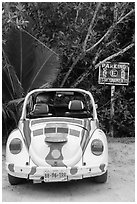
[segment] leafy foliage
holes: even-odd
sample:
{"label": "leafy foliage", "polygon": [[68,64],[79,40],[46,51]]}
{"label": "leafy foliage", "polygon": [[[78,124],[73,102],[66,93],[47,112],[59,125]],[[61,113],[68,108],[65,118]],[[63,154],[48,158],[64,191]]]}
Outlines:
{"label": "leafy foliage", "polygon": [[21,83],[25,93],[35,88],[37,88],[41,86],[46,83],[51,83],[55,80],[58,73],[58,70],[59,62],[57,54],[48,48],[48,47],[41,44],[33,38],[34,37],[24,30],[20,30],[15,28],[12,28],[8,34],[7,41],[7,42],[4,47],[4,52],[5,52],[9,62],[15,69],[18,78],[20,82]]}
{"label": "leafy foliage", "polygon": [[2,70],[2,84],[3,98],[3,102],[7,102],[16,98],[18,98],[22,97],[23,90],[20,82],[13,67],[12,66],[7,64],[7,65],[4,66]]}
{"label": "leafy foliage", "polygon": [[[105,131],[109,134],[109,128],[110,124],[114,124],[115,132],[115,136],[119,137],[126,136],[134,136],[134,101],[135,72],[134,45],[134,35],[135,23],[134,10],[135,4],[132,2],[105,2],[101,3],[91,2],[36,2],[20,3],[10,2],[5,14],[3,17],[3,31],[4,41],[6,41],[5,35],[9,26],[8,20],[22,28],[27,25],[27,30],[30,26],[31,31],[35,37],[47,46],[54,49],[59,55],[61,59],[60,70],[61,70],[58,76],[51,86],[58,87],[62,86],[67,87],[76,87],[83,88],[92,92],[98,105],[98,113],[101,125]],[[122,86],[117,86],[115,96],[115,116],[110,122],[110,86],[98,85],[98,67],[101,62],[110,57],[111,61],[126,62],[130,62],[130,81],[129,86],[124,87]],[[27,83],[24,80],[25,91],[29,90]],[[41,81],[43,85],[44,83],[39,75],[37,82]],[[42,62],[39,54],[39,61]],[[35,88],[34,83],[31,88]],[[11,13],[9,18],[8,12]],[[32,23],[29,25],[28,21]],[[39,53],[39,49],[36,51]],[[38,87],[40,85],[36,83]]]}
{"label": "leafy foliage", "polygon": [[[123,34],[123,30],[126,35],[132,39],[134,31],[134,14],[130,18],[126,18],[120,23],[116,24],[114,21],[114,9],[115,3],[102,3],[95,19],[87,40],[86,45],[86,51],[87,52],[83,53],[83,48],[90,24],[94,16],[96,6],[96,2],[75,2],[59,3],[56,2],[52,3],[41,3],[29,4],[28,12],[30,12],[31,17],[34,18],[38,17],[37,23],[34,27],[35,35],[48,45],[56,47],[62,59],[62,70],[59,77],[57,86],[60,86],[70,68],[73,67],[71,74],[65,81],[62,85],[70,87],[75,84],[73,79],[77,78],[83,74],[89,67],[93,65],[93,70],[89,72],[92,74],[94,71],[94,66],[103,59],[120,50],[125,45],[127,45],[132,41],[127,38],[123,41],[127,43],[122,44]],[[117,3],[117,18],[119,22],[121,18],[123,19],[126,14],[134,9],[134,3]],[[106,38],[105,36],[103,41],[102,39],[100,42],[95,48],[90,51],[90,48],[96,44],[107,32]],[[131,34],[129,36],[129,29]],[[125,26],[125,29],[121,28]]]}
{"label": "leafy foliage", "polygon": [[[15,109],[16,105],[14,104],[15,100],[13,99],[18,99],[20,102],[20,98],[24,96],[27,92],[35,88],[43,87],[47,86],[51,86],[57,76],[59,69],[59,59],[57,54],[33,36],[33,35],[23,28],[26,22],[23,18],[22,13],[25,7],[20,4],[13,4],[15,9],[19,12],[13,11],[11,12],[11,4],[5,4],[6,5],[10,5],[10,9],[8,6],[4,11],[5,13],[4,24],[7,14],[7,10],[9,10],[11,15],[10,14],[9,19],[10,25],[5,28],[3,36],[4,41],[3,42],[3,67],[2,71],[3,75],[3,87],[2,85],[3,93],[3,104],[4,102],[3,111],[3,115],[4,123],[6,126],[7,121],[13,120],[14,122],[12,127],[16,127],[13,125],[17,125],[18,120],[20,115],[18,110]],[[3,132],[5,135],[5,128],[3,128]],[[7,126],[6,130],[10,130]],[[11,104],[10,100],[13,100]]]}

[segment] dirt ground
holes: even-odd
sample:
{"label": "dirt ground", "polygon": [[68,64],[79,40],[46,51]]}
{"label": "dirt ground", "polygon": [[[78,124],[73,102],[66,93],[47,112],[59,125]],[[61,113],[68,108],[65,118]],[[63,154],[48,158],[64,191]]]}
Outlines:
{"label": "dirt ground", "polygon": [[86,179],[75,181],[66,182],[58,183],[51,183],[33,184],[30,182],[20,185],[16,186],[12,186],[8,183],[7,174],[5,168],[5,146],[3,146],[3,152],[2,157],[3,161],[2,176],[2,202],[41,202],[39,201],[47,202],[102,202],[135,202],[135,145],[134,138],[114,139],[110,138],[108,139],[109,155],[109,168],[108,181],[104,184],[98,184],[94,183],[90,179]]}

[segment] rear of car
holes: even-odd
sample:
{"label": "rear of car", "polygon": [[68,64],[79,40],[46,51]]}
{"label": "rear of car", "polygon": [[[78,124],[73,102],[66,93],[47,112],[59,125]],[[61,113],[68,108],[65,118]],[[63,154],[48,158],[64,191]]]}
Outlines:
{"label": "rear of car", "polygon": [[98,122],[94,100],[92,96],[89,92],[79,89],[51,89],[43,90],[38,89],[31,92],[27,95],[24,104],[21,118],[17,129],[12,132],[8,138],[6,150],[6,167],[8,174],[10,184],[16,184],[21,182],[25,179],[33,180],[33,182],[50,182],[67,181],[75,179],[82,179],[88,177],[94,177],[94,180],[98,182],[106,182],[107,178],[108,154],[108,150],[106,137],[103,131],[99,129]]}

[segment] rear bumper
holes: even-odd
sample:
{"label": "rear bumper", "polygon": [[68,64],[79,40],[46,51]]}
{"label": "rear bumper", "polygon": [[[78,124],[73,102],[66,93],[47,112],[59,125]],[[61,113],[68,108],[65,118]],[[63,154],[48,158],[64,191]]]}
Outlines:
{"label": "rear bumper", "polygon": [[[16,166],[13,164],[6,163],[6,169],[9,174],[16,177],[26,178],[32,180],[36,183],[45,182],[67,181],[72,180],[82,179],[88,177],[92,177],[101,175],[105,173],[107,169],[107,164],[100,164],[99,166],[93,167],[89,167],[85,166],[81,167],[42,167],[32,166],[34,167],[28,166]],[[62,175],[62,173],[66,175],[59,178],[58,175]],[[53,176],[55,177],[51,178],[51,174],[55,174]],[[46,176],[50,174],[50,176],[48,177]]]}

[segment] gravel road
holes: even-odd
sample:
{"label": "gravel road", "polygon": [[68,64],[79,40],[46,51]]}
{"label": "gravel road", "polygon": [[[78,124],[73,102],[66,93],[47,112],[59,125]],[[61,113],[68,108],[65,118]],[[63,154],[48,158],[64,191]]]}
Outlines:
{"label": "gravel road", "polygon": [[98,184],[94,183],[89,179],[59,183],[51,183],[33,184],[30,182],[20,185],[16,186],[12,186],[8,183],[7,174],[5,168],[5,146],[3,146],[2,160],[3,164],[2,169],[2,201],[5,202],[34,202],[32,201],[38,202],[42,201],[49,202],[103,202],[134,202],[135,200],[135,145],[134,141],[127,140],[121,141],[121,139],[109,139],[109,168],[108,181],[104,184]]}

